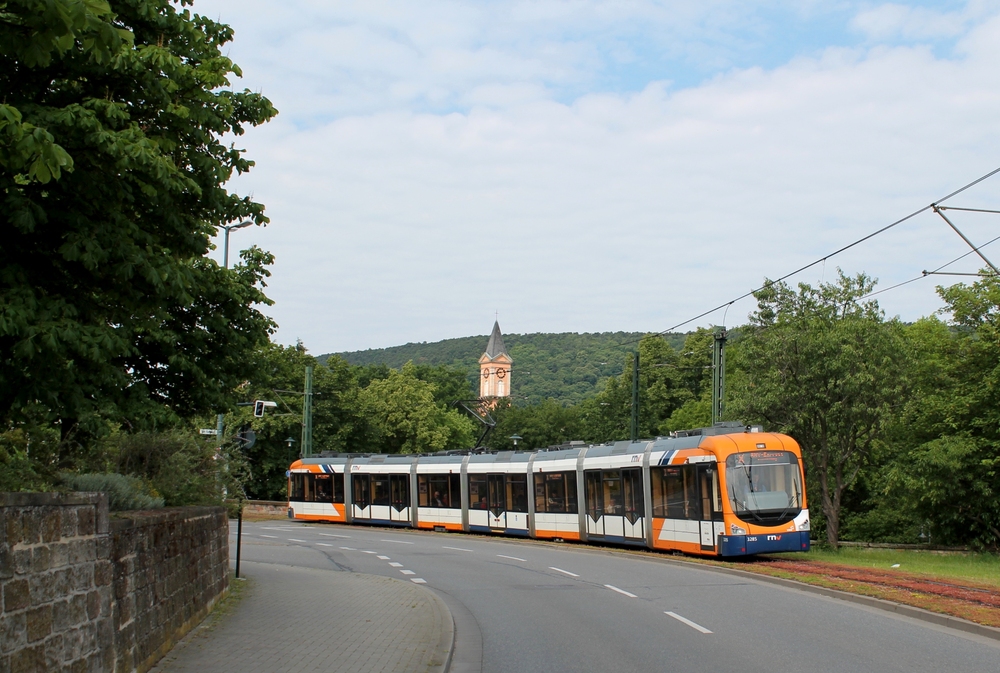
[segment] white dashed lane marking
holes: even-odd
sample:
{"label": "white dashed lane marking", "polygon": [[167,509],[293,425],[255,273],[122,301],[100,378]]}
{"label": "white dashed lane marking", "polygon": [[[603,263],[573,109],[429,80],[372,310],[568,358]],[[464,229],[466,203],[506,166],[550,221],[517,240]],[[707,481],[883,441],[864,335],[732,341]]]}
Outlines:
{"label": "white dashed lane marking", "polygon": [[378,555],[377,558],[381,560],[389,560],[390,558],[390,557],[382,555]]}
{"label": "white dashed lane marking", "polygon": [[712,632],[704,627],[675,613],[666,610],[665,614],[699,631],[704,634],[711,634]]}
{"label": "white dashed lane marking", "polygon": [[339,538],[350,538],[350,536],[344,535],[333,534],[325,533],[319,533],[319,535],[323,536]]}
{"label": "white dashed lane marking", "polygon": [[297,539],[287,539],[290,541],[303,543],[307,542],[305,540]]}
{"label": "white dashed lane marking", "polygon": [[330,547],[334,546],[329,544],[324,543],[315,543],[319,546]]}
{"label": "white dashed lane marking", "polygon": [[426,584],[426,580],[425,580],[421,578],[411,578],[411,582],[419,584]]}
{"label": "white dashed lane marking", "polygon": [[404,569],[400,569],[402,570],[398,571],[405,575],[415,575],[415,572],[410,570]]}
{"label": "white dashed lane marking", "polygon": [[526,562],[526,559],[510,556],[499,554],[498,553],[497,557],[513,560],[522,562]]}
{"label": "white dashed lane marking", "polygon": [[404,544],[414,544],[414,542],[408,541],[385,539],[386,540],[381,540],[379,541],[386,542]]}
{"label": "white dashed lane marking", "polygon": [[572,577],[579,577],[579,575],[578,574],[555,567],[549,567],[549,569],[559,572]]}
{"label": "white dashed lane marking", "polygon": [[443,546],[442,548],[452,550],[466,552],[472,552],[474,551],[470,549],[451,547],[447,546]]}
{"label": "white dashed lane marking", "polygon": [[277,539],[277,536],[262,534],[259,536],[266,538]]}
{"label": "white dashed lane marking", "polygon": [[397,568],[402,567],[403,564],[395,562],[390,562],[388,565],[392,566],[390,567],[395,567]]}
{"label": "white dashed lane marking", "polygon": [[355,551],[357,549],[351,547],[341,546],[340,549],[345,550]]}
{"label": "white dashed lane marking", "polygon": [[612,585],[603,585],[607,588],[611,590],[631,598],[637,598],[637,595],[633,594],[629,592],[616,587]]}

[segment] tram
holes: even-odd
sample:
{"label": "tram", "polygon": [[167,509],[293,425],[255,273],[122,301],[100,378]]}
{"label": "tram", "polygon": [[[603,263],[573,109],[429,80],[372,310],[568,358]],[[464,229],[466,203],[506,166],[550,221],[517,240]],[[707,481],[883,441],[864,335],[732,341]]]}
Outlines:
{"label": "tram", "polygon": [[789,435],[763,432],[760,427],[728,422],[650,440],[599,445],[576,444],[538,451],[417,455],[326,454],[294,461],[288,472],[289,519],[392,526],[634,546],[699,555],[727,557],[809,549],[809,521],[800,447]]}

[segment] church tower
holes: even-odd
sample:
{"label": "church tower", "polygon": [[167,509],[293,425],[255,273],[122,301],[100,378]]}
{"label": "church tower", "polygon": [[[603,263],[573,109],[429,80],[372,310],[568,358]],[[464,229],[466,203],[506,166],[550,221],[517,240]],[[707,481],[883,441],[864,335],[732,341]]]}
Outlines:
{"label": "church tower", "polygon": [[510,396],[511,382],[511,370],[512,360],[506,350],[498,322],[495,322],[486,350],[479,359],[481,371],[481,379],[480,398],[501,398]]}

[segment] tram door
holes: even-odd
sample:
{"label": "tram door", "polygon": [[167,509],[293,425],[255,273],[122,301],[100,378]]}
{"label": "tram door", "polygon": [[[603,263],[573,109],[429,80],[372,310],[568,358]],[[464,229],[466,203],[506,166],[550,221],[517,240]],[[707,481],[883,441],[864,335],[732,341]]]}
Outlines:
{"label": "tram door", "polygon": [[600,470],[585,471],[586,518],[588,535],[604,536],[604,517],[602,474]]}
{"label": "tram door", "polygon": [[722,513],[722,505],[717,466],[713,464],[699,464],[696,469],[700,495],[699,511],[700,517],[700,535],[701,549],[705,551],[714,550],[719,535],[724,534],[725,530]]}
{"label": "tram door", "polygon": [[585,477],[588,535],[604,536],[638,540],[644,539],[644,505],[641,467],[625,469],[586,471]]}
{"label": "tram door", "polygon": [[490,528],[506,528],[506,508],[507,510],[505,483],[505,474],[487,474],[488,498],[487,506],[490,514],[489,524]]}
{"label": "tram door", "polygon": [[391,521],[409,521],[410,517],[409,478],[409,474],[394,474],[389,476],[390,486],[390,503],[389,516]]}

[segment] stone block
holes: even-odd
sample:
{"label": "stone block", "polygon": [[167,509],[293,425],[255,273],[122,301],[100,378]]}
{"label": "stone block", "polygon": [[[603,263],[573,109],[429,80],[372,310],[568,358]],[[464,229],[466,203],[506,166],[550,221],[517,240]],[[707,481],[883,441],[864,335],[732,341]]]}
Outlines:
{"label": "stone block", "polygon": [[13,507],[5,507],[0,510],[2,512],[5,544],[10,547],[20,544],[22,540],[22,531],[21,510]]}
{"label": "stone block", "polygon": [[48,671],[58,671],[63,668],[64,658],[64,640],[62,634],[56,634],[44,641],[44,648],[46,663],[46,667]]}
{"label": "stone block", "polygon": [[44,639],[52,632],[53,610],[51,605],[45,605],[28,610],[26,614],[27,638],[28,642],[31,643]]}
{"label": "stone block", "polygon": [[110,586],[113,580],[113,565],[108,561],[101,560],[96,563],[94,567],[93,582],[95,586]]}
{"label": "stone block", "polygon": [[71,618],[70,601],[68,597],[54,602],[51,605],[53,613],[53,630],[61,632],[64,632],[76,626]]}
{"label": "stone block", "polygon": [[6,655],[22,648],[27,644],[27,622],[25,613],[20,613],[16,614],[5,614],[3,619],[0,622],[0,653]]}
{"label": "stone block", "polygon": [[61,507],[44,508],[41,515],[39,525],[41,542],[50,543],[59,539],[61,531]]}
{"label": "stone block", "polygon": [[49,570],[50,566],[51,555],[48,544],[35,546],[31,551],[32,556],[30,565],[32,573],[41,573]]}
{"label": "stone block", "polygon": [[15,575],[25,575],[31,573],[32,553],[31,549],[20,548],[13,550],[12,557],[12,566]]}
{"label": "stone block", "polygon": [[28,607],[30,603],[29,583],[26,579],[8,581],[3,588],[3,606],[5,612],[10,612],[22,609]]}
{"label": "stone block", "polygon": [[78,533],[78,511],[82,508],[77,506],[62,508],[60,515],[60,538],[69,538],[76,537]]}
{"label": "stone block", "polygon": [[68,565],[69,561],[69,548],[65,542],[60,542],[49,545],[50,557],[50,568],[59,568]]}
{"label": "stone block", "polygon": [[32,605],[40,605],[48,603],[54,600],[56,596],[55,587],[55,581],[51,573],[43,573],[45,574],[31,575],[28,577],[30,601]]}
{"label": "stone block", "polygon": [[80,507],[77,511],[77,534],[81,536],[89,536],[96,534],[96,510],[92,507]]}
{"label": "stone block", "polygon": [[95,590],[86,595],[87,607],[87,618],[90,620],[95,620],[100,615],[101,607],[100,593]]}
{"label": "stone block", "polygon": [[11,673],[42,673],[46,672],[44,647],[41,644],[36,646],[24,648],[12,654],[10,661],[10,667]]}
{"label": "stone block", "polygon": [[41,514],[39,509],[34,508],[22,510],[21,519],[21,543],[27,545],[37,544],[40,539],[40,524]]}

